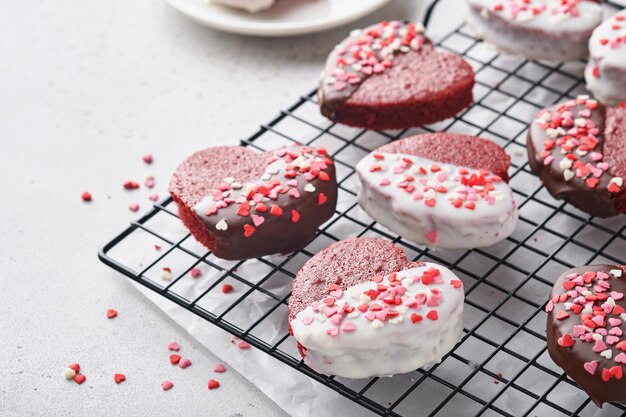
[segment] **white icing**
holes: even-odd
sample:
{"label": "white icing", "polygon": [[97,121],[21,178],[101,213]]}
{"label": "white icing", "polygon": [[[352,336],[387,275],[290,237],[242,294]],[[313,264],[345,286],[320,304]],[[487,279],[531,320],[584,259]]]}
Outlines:
{"label": "white icing", "polygon": [[[518,215],[511,188],[503,181],[493,182],[494,190],[489,192],[489,199],[480,197],[472,200],[469,193],[464,199],[466,187],[459,182],[459,169],[468,171],[467,177],[479,171],[450,164],[441,164],[427,159],[404,154],[378,154],[372,153],[361,160],[356,167],[361,183],[358,199],[359,204],[373,219],[406,239],[431,247],[454,248],[472,248],[489,246],[509,236],[514,230]],[[411,175],[415,180],[411,182],[415,187],[415,191],[411,193],[400,187],[404,180],[404,174]],[[410,167],[394,174],[396,167],[406,159],[412,162]],[[379,163],[383,164],[383,170],[371,171],[372,166]],[[426,204],[426,199],[434,199],[436,204],[432,207]],[[448,192],[443,193],[433,190],[442,185]],[[442,171],[434,172],[430,171],[433,165],[440,167]],[[480,192],[481,186],[474,186],[470,192]],[[464,207],[471,202],[474,202],[474,210]],[[458,208],[452,202],[458,203],[457,199],[461,199],[462,207]],[[419,167],[426,167],[426,173],[420,172]],[[422,194],[424,198],[416,199],[416,194]],[[383,156],[384,160],[376,159],[375,155]],[[441,173],[447,173],[447,179],[442,177]],[[391,183],[382,186],[387,179]]]}
{"label": "white icing", "polygon": [[211,0],[212,2],[224,5],[229,7],[241,9],[248,11],[246,12],[255,13],[267,9],[271,8],[276,0]]}
{"label": "white icing", "polygon": [[[613,105],[626,99],[626,41],[616,42],[617,37],[626,37],[626,10],[622,11],[608,19],[595,29],[589,41],[590,58],[585,71],[585,78],[588,89],[594,93],[595,97],[605,104]],[[624,18],[625,20],[619,22],[618,18]]]}
{"label": "white icing", "polygon": [[[391,288],[402,301],[401,305],[387,304],[381,300],[390,294],[384,291],[372,301],[365,292],[377,289],[380,284],[388,287],[390,283],[389,276],[383,278],[381,282],[368,281],[351,287],[336,297],[334,306],[345,304],[355,309],[350,313],[344,311],[338,325],[330,320],[340,312],[327,317],[323,300],[301,311],[290,324],[297,341],[307,349],[304,362],[317,372],[351,378],[365,378],[373,376],[386,376],[413,371],[418,368],[436,363],[455,346],[462,332],[462,317],[464,293],[460,280],[446,267],[430,263],[400,272],[394,276],[402,284]],[[357,307],[364,304],[370,305],[377,304],[400,314],[392,318],[370,320],[366,316],[371,310],[362,313]],[[432,272],[434,267],[441,274],[427,285],[420,279],[428,269]],[[438,319],[433,320],[426,316],[433,310],[437,312]],[[412,313],[421,316],[421,321],[414,323],[411,319]],[[413,304],[418,298],[421,302]],[[340,294],[330,291],[334,295]]]}
{"label": "white icing", "polygon": [[[470,7],[468,22],[476,32],[477,36],[494,45],[503,52],[525,56],[532,59],[543,59],[553,61],[565,61],[583,58],[587,55],[587,45],[591,31],[602,22],[602,8],[600,4],[590,1],[580,1],[575,7],[578,13],[553,12],[553,10],[562,10],[560,0],[531,0],[529,6],[544,9],[542,12],[535,14],[529,11],[513,12],[517,4],[523,4],[521,0],[467,0]],[[501,6],[503,10],[497,10],[497,6]]]}

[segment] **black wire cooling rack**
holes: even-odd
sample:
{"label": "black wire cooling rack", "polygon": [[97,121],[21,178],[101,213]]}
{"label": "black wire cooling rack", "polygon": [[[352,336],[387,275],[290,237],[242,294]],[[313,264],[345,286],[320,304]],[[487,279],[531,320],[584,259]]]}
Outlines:
{"label": "black wire cooling rack", "polygon": [[[564,203],[553,199],[529,171],[525,149],[526,126],[540,108],[583,93],[582,62],[555,65],[500,56],[475,38],[463,24],[437,41],[439,48],[461,54],[473,65],[476,73],[475,104],[451,120],[418,129],[378,132],[351,128],[331,123],[319,115],[314,89],[241,144],[263,151],[294,142],[326,147],[336,162],[339,184],[339,203],[334,217],[321,227],[313,241],[303,250],[289,256],[273,256],[250,261],[224,262],[201,249],[187,233],[172,237],[160,226],[170,220],[179,224],[171,197],[159,204],[106,245],[98,255],[103,262],[137,282],[364,407],[382,416],[459,416],[457,409],[465,410],[463,416],[556,416],[597,415],[598,411],[583,392],[556,367],[546,353],[544,303],[555,279],[565,268],[590,263],[626,263],[625,216],[609,219],[593,218]],[[287,334],[286,323],[281,333],[271,338],[257,336],[258,330],[281,314],[285,318],[290,282],[301,265],[318,250],[340,239],[363,235],[383,237],[395,241],[415,260],[431,260],[445,265],[462,278],[466,291],[464,334],[456,347],[436,367],[390,378],[375,378],[357,381],[319,375],[304,365],[295,351],[295,341]],[[386,142],[415,133],[444,130],[488,137],[507,149],[512,158],[511,183],[520,211],[519,225],[512,236],[492,247],[467,251],[457,250],[433,251],[417,247],[372,221],[356,204],[354,165],[368,152]],[[139,268],[118,260],[112,253],[126,246],[133,247],[133,235],[143,232],[164,246],[151,261]],[[178,284],[189,278],[191,269],[200,266],[213,272],[214,279],[192,300],[181,294]],[[203,300],[220,292],[221,284],[234,281],[245,290],[238,291],[229,304],[215,312]],[[244,324],[229,320],[230,313],[262,296],[268,306]],[[185,263],[177,269],[168,283],[155,278],[167,258],[184,256]],[[608,403],[600,413],[604,416],[626,415],[626,407]],[[265,273],[250,275],[246,271],[250,262],[262,267]],[[424,18],[427,25],[433,11],[433,3]]]}

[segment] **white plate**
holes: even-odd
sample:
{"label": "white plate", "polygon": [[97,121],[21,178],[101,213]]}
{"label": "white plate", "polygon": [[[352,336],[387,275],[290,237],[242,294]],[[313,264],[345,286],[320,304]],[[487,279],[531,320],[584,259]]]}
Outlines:
{"label": "white plate", "polygon": [[252,14],[211,3],[207,0],[165,0],[173,7],[182,13],[204,25],[221,30],[241,34],[264,36],[286,36],[317,32],[343,25],[364,16],[385,5],[390,0],[279,0],[274,7],[268,10]]}

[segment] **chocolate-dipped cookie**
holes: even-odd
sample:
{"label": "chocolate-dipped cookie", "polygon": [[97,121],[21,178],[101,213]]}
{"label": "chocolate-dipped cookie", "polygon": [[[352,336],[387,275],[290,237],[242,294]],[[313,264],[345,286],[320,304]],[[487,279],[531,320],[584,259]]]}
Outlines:
{"label": "chocolate-dipped cookie", "polygon": [[311,258],[296,275],[289,303],[289,316],[290,330],[298,342],[299,349],[306,364],[317,372],[351,378],[364,378],[374,376],[385,376],[412,371],[420,367],[439,362],[443,356],[455,346],[462,332],[462,317],[464,294],[461,280],[445,267],[432,263],[410,262],[399,247],[388,241],[378,238],[356,238],[334,243]]}
{"label": "chocolate-dipped cookie", "polygon": [[353,31],[348,38],[336,46],[328,58],[319,86],[319,101],[322,114],[332,120],[347,125],[372,129],[402,129],[437,122],[453,116],[471,104],[474,74],[470,65],[458,55],[436,51],[429,39],[424,36],[422,25],[392,21],[379,23],[364,29]]}
{"label": "chocolate-dipped cookie", "polygon": [[516,205],[511,188],[507,184],[510,158],[501,147],[490,141],[476,137],[442,132],[418,135],[389,143],[375,150],[360,161],[356,169],[361,185],[358,197],[359,205],[376,221],[406,239],[432,247],[455,248],[471,248],[489,246],[509,236],[515,228],[518,216]]}
{"label": "chocolate-dipped cookie", "polygon": [[610,217],[626,212],[626,189],[623,184],[626,173],[626,109],[620,106],[615,108],[607,107],[585,95],[542,110],[530,126],[527,142],[529,164],[533,172],[538,175],[546,188],[555,198],[564,200],[590,215],[601,217]]}
{"label": "chocolate-dipped cookie", "polygon": [[206,149],[193,154],[178,167],[171,179],[169,190],[179,209],[179,216],[194,237],[219,257],[225,259],[244,259],[279,253],[287,253],[303,248],[315,234],[317,227],[333,216],[337,197],[337,184],[333,162],[323,148],[310,148],[302,146],[292,146],[265,153],[256,153],[245,147],[215,147]]}
{"label": "chocolate-dipped cookie", "polygon": [[547,339],[549,355],[587,394],[600,408],[604,402],[626,402],[626,378],[624,378],[624,365],[626,365],[626,339],[624,333],[626,329],[626,267],[618,265],[592,265],[574,268],[567,271],[556,281],[546,308],[547,314]]}

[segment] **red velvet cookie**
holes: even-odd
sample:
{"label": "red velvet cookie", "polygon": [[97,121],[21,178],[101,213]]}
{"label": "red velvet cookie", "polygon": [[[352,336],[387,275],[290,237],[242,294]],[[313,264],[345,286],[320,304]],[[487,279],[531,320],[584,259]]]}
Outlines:
{"label": "red velvet cookie", "polygon": [[518,216],[512,190],[507,184],[510,158],[502,148],[491,141],[471,136],[447,133],[420,134],[384,145],[363,158],[357,165],[356,169],[361,185],[358,197],[359,205],[377,222],[408,240],[431,247],[454,248],[472,248],[489,246],[503,240],[513,232]]}
{"label": "red velvet cookie", "polygon": [[545,187],[555,198],[562,199],[589,214],[600,217],[610,217],[626,212],[626,188],[623,183],[626,176],[626,109],[622,107],[607,107],[585,96],[541,110],[529,130],[527,145],[529,164],[533,172],[540,177]]}
{"label": "red velvet cookie", "polygon": [[362,30],[354,30],[350,36],[336,47],[328,58],[319,89],[319,100],[322,114],[332,120],[347,125],[372,129],[402,129],[437,122],[453,116],[471,104],[474,74],[470,65],[459,56],[436,51],[429,39],[424,36],[422,27],[413,23],[393,21],[376,24]]}
{"label": "red velvet cookie", "polygon": [[333,162],[323,148],[314,149],[301,146],[291,146],[270,152],[256,153],[245,147],[213,147],[195,153],[182,163],[174,173],[170,182],[169,190],[179,209],[179,216],[194,237],[217,256],[224,259],[246,259],[277,253],[287,253],[303,248],[315,234],[317,228],[334,214],[337,196],[337,184]]}
{"label": "red velvet cookie", "polygon": [[624,332],[626,331],[626,267],[618,265],[591,265],[574,268],[567,271],[556,281],[546,308],[547,314],[547,336],[548,350],[551,357],[589,396],[600,408],[604,402],[615,402],[626,403],[626,377],[623,372],[626,361],[626,341]]}
{"label": "red velvet cookie", "polygon": [[310,259],[296,275],[289,304],[289,326],[306,364],[317,372],[351,378],[362,378],[408,372],[440,361],[444,355],[454,347],[462,333],[462,317],[464,294],[462,281],[445,267],[432,263],[410,262],[399,247],[388,241],[377,238],[355,238],[333,244]]}

